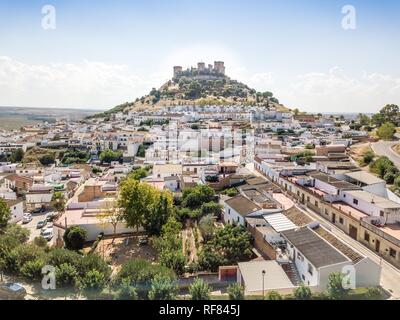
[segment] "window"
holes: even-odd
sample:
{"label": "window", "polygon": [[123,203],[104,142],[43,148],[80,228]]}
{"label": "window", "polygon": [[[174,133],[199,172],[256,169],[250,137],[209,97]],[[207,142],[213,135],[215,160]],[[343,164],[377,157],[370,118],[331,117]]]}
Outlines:
{"label": "window", "polygon": [[228,209],[228,215],[232,214],[231,213],[231,209]]}
{"label": "window", "polygon": [[364,240],[368,242],[370,241],[370,237],[369,233],[365,232],[364,235]]}
{"label": "window", "polygon": [[298,260],[303,261],[304,260],[302,255],[299,253],[297,255]]}
{"label": "window", "polygon": [[394,258],[396,258],[396,254],[397,254],[396,250],[395,250],[391,248],[390,247],[389,254],[390,256]]}
{"label": "window", "polygon": [[344,224],[344,222],[343,218],[340,217],[339,219],[339,223],[342,224]]}
{"label": "window", "polygon": [[383,217],[384,217],[384,212],[382,211],[380,211],[380,216]]}
{"label": "window", "polygon": [[315,201],[315,206],[318,207],[318,201]]}
{"label": "window", "polygon": [[308,273],[311,275],[313,275],[313,267],[309,262],[308,264]]}
{"label": "window", "polygon": [[353,204],[359,205],[358,204],[358,200],[357,199],[353,199]]}
{"label": "window", "polygon": [[305,282],[305,277],[306,276],[302,275],[302,278]]}
{"label": "window", "polygon": [[310,198],[311,197],[307,196],[307,202],[310,202]]}
{"label": "window", "polygon": [[327,209],[325,207],[325,214],[328,215],[329,215],[329,213]]}

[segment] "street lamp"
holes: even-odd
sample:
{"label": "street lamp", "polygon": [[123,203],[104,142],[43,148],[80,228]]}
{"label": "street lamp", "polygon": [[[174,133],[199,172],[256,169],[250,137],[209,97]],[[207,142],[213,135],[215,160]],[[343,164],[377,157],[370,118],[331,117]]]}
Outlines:
{"label": "street lamp", "polygon": [[266,271],[264,270],[262,270],[262,278],[263,276],[262,283],[262,289],[263,299],[265,298],[264,287],[264,282]]}

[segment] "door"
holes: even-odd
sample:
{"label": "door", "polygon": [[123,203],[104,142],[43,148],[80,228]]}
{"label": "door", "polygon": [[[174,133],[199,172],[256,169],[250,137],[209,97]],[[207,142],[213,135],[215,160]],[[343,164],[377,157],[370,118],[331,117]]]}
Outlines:
{"label": "door", "polygon": [[351,237],[356,240],[357,240],[357,236],[358,230],[357,228],[351,225],[349,227],[349,233],[350,237]]}
{"label": "door", "polygon": [[332,213],[332,223],[335,224],[336,222],[336,214],[334,213]]}
{"label": "door", "polygon": [[375,251],[379,253],[380,249],[380,242],[381,241],[377,240],[375,242]]}
{"label": "door", "polygon": [[304,205],[305,200],[305,196],[303,192],[302,195],[301,201]]}

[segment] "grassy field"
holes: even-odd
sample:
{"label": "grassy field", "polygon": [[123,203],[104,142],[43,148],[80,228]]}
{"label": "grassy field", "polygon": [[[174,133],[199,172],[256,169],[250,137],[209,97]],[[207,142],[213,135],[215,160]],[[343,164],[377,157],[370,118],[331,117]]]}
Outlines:
{"label": "grassy field", "polygon": [[42,121],[37,120],[30,120],[26,117],[22,116],[1,116],[0,114],[0,129],[5,130],[11,130],[18,129],[23,126],[32,125],[33,125],[38,123]]}

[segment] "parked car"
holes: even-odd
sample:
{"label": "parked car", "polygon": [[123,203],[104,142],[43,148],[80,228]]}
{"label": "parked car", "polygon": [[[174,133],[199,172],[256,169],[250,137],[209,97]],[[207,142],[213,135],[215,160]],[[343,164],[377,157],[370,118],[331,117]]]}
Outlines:
{"label": "parked car", "polygon": [[53,220],[53,219],[56,215],[56,214],[55,212],[51,212],[46,215],[46,220],[49,222]]}
{"label": "parked car", "polygon": [[49,229],[45,229],[45,231],[41,234],[43,238],[44,238],[48,241],[50,241],[53,237],[53,228],[47,228]]}
{"label": "parked car", "polygon": [[2,283],[4,284],[0,284],[0,299],[13,300],[17,300],[24,299],[27,293],[24,287],[21,285],[17,283]]}
{"label": "parked car", "polygon": [[29,213],[25,213],[23,216],[22,223],[25,224],[30,223],[28,222],[32,221],[33,217],[32,219],[32,214]]}
{"label": "parked car", "polygon": [[37,223],[37,229],[41,229],[47,225],[47,220],[45,219],[46,220],[42,220]]}
{"label": "parked car", "polygon": [[32,213],[33,214],[37,214],[46,212],[45,211],[45,209],[43,208],[37,208],[33,210]]}

